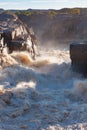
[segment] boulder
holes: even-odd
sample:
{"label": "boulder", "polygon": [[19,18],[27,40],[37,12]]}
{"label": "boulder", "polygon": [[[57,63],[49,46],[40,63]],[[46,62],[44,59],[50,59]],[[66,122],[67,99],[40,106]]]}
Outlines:
{"label": "boulder", "polygon": [[71,44],[70,45],[70,53],[71,63],[72,69],[78,72],[80,72],[84,74],[87,74],[87,41],[83,41],[85,42],[74,42]]}
{"label": "boulder", "polygon": [[[26,51],[26,50],[30,53],[29,49],[30,50],[32,50],[31,57],[32,55],[33,59],[35,59],[36,53],[35,47],[37,46],[37,39],[35,35],[33,29],[31,32],[31,28],[28,28],[27,25],[22,22],[14,13],[8,12],[4,12],[0,14],[0,36],[2,37],[0,37],[1,53],[3,52],[3,48],[6,46],[7,46],[8,53],[12,53],[15,49],[16,52],[17,50],[22,51]],[[1,42],[2,38],[4,39],[3,42],[4,47],[2,46]],[[29,46],[29,43],[31,43],[31,46]]]}
{"label": "boulder", "polygon": [[[0,52],[2,53],[5,46],[6,48],[6,45],[8,49],[8,53],[12,53],[12,52],[14,49],[14,45],[15,45],[15,47],[15,48],[20,47],[20,48],[17,49],[20,49],[21,47],[22,45],[22,41],[24,41],[26,36],[27,38],[29,35],[29,31],[28,31],[29,29],[25,26],[23,22],[21,22],[17,16],[13,13],[8,12],[4,12],[0,14],[0,46],[1,44],[0,48]],[[13,41],[14,39],[16,44],[14,44],[14,42]],[[3,38],[3,43],[1,42],[2,40]],[[16,40],[19,39],[19,42]],[[21,38],[22,40],[20,40]]]}
{"label": "boulder", "polygon": [[13,39],[17,39],[21,37],[23,37],[27,35],[29,35],[29,30],[23,22],[14,14],[9,12],[10,13],[6,12],[4,12],[0,14],[0,32],[4,34],[3,35],[5,42],[8,42],[12,40]]}

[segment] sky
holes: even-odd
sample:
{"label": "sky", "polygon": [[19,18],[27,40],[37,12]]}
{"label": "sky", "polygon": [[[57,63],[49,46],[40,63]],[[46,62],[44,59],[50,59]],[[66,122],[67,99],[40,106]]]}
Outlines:
{"label": "sky", "polygon": [[28,8],[35,9],[56,9],[67,8],[80,7],[84,8],[82,7],[87,7],[87,0],[0,0],[0,8],[7,9],[30,9]]}

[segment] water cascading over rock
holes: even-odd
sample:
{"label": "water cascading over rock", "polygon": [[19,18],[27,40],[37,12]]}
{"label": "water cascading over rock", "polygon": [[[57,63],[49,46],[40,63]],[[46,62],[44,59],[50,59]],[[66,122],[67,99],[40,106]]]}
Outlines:
{"label": "water cascading over rock", "polygon": [[[7,45],[8,49],[8,53],[12,53],[14,50],[23,51],[27,50],[30,54],[31,53],[32,58],[35,59],[36,53],[35,47],[38,45],[36,43],[37,39],[35,35],[33,30],[31,33],[30,28],[26,27],[28,26],[22,22],[14,13],[8,12],[4,12],[0,14],[0,33],[1,37],[0,39],[1,41],[3,37],[4,41],[3,44],[6,45]],[[35,39],[31,36],[33,35],[36,39]]]}

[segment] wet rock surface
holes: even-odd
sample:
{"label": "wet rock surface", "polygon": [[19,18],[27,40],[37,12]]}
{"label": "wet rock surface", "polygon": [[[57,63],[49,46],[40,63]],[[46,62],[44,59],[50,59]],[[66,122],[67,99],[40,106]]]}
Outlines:
{"label": "wet rock surface", "polygon": [[71,62],[73,70],[80,72],[84,74],[87,74],[87,41],[83,41],[85,42],[74,42],[71,44],[70,45],[70,56],[71,60],[72,64]]}
{"label": "wet rock surface", "polygon": [[28,33],[24,24],[23,25],[23,21],[22,23],[15,14],[8,12],[10,13],[4,12],[0,14],[0,32],[3,32],[5,36],[7,33],[7,37],[8,39],[6,40],[11,40],[11,38],[9,34],[10,33],[12,33],[12,39],[14,39],[20,36],[27,35]]}

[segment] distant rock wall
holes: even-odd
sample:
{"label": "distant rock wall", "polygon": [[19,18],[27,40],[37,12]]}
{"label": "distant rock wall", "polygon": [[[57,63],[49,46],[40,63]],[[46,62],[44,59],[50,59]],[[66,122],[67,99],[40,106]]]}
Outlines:
{"label": "distant rock wall", "polygon": [[[33,11],[32,11],[32,15],[20,14],[18,14],[18,17],[25,23],[29,26],[30,25],[34,28],[35,32],[36,33],[38,37],[41,42],[42,44],[42,42],[51,41],[56,41],[57,45],[59,43],[69,43],[70,45],[70,41],[81,39],[82,40],[86,40],[87,38],[87,11],[83,10],[84,14],[82,13],[76,14],[63,12],[63,13],[49,14],[49,10],[47,11],[36,11],[36,13],[33,13]],[[50,12],[52,13],[52,11]]]}

